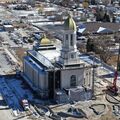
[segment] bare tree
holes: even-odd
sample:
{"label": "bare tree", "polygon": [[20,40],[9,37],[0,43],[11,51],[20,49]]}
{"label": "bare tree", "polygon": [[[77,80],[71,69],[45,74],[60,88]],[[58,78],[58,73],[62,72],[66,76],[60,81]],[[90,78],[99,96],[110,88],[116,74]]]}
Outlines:
{"label": "bare tree", "polygon": [[86,44],[77,42],[77,49],[81,52],[85,53],[86,51]]}
{"label": "bare tree", "polygon": [[67,6],[69,4],[70,0],[63,0],[61,4],[64,6]]}
{"label": "bare tree", "polygon": [[114,43],[109,36],[100,36],[96,38],[98,39],[94,40],[95,50],[94,52],[97,54],[99,54],[100,58],[106,63],[108,62],[108,59],[109,61],[113,54],[111,51],[111,48],[115,45],[112,43]]}

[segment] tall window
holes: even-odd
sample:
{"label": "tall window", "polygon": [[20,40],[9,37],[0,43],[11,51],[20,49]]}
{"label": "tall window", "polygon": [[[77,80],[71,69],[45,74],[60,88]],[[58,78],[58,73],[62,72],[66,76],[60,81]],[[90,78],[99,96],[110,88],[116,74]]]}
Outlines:
{"label": "tall window", "polygon": [[74,54],[71,54],[71,58],[73,59],[74,58]]}
{"label": "tall window", "polygon": [[71,34],[70,41],[70,45],[73,46],[73,34]]}
{"label": "tall window", "polygon": [[76,85],[76,76],[74,75],[73,74],[70,78],[70,85],[71,87],[75,87]]}
{"label": "tall window", "polygon": [[66,40],[68,40],[68,34],[66,34]]}

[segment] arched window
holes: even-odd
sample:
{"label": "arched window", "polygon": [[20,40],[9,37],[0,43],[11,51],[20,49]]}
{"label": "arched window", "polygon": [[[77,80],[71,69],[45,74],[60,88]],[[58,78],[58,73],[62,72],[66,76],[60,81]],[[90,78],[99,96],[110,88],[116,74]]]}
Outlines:
{"label": "arched window", "polygon": [[75,87],[76,85],[76,76],[74,75],[73,74],[70,78],[70,85],[71,87]]}

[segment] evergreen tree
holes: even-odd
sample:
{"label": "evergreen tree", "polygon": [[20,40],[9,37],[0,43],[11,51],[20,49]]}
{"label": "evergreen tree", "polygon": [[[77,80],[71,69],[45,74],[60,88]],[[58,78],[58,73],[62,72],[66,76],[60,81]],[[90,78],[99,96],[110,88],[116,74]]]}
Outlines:
{"label": "evergreen tree", "polygon": [[91,4],[94,5],[96,4],[95,0],[91,0]]}
{"label": "evergreen tree", "polygon": [[116,20],[114,16],[113,15],[112,22],[115,23],[115,19]]}
{"label": "evergreen tree", "polygon": [[101,7],[102,8],[97,8],[96,11],[96,21],[103,21],[104,13],[105,15],[103,8]]}
{"label": "evergreen tree", "polygon": [[91,39],[89,37],[87,41],[86,48],[87,52],[89,52],[93,51],[94,52],[95,51],[95,47]]}
{"label": "evergreen tree", "polygon": [[106,13],[105,13],[103,18],[103,22],[110,22],[110,18],[108,14]]}

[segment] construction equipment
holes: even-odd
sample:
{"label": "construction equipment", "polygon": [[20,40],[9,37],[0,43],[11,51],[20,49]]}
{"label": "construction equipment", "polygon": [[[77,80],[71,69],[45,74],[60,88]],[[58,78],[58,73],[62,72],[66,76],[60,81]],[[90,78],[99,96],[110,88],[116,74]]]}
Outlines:
{"label": "construction equipment", "polygon": [[29,110],[29,105],[28,100],[24,99],[21,100],[22,107],[23,107],[25,111]]}
{"label": "construction equipment", "polygon": [[113,86],[107,86],[107,90],[113,94],[113,95],[117,95],[118,89],[116,85],[116,84],[118,77],[118,72],[116,71],[114,75],[114,79],[112,85]]}

